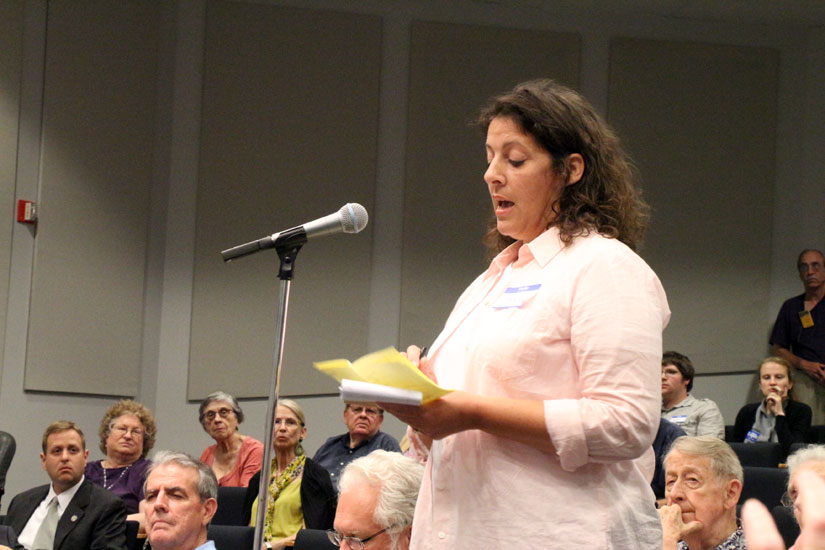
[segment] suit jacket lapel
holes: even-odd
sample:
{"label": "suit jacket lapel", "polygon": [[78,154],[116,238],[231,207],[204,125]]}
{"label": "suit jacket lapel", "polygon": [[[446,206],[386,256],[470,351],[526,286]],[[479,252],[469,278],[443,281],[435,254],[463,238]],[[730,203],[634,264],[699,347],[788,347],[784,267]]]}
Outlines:
{"label": "suit jacket lapel", "polygon": [[40,504],[45,498],[49,491],[50,485],[44,485],[36,491],[31,493],[28,499],[19,503],[20,512],[15,511],[12,521],[8,523],[18,534],[22,532],[34,512]]}
{"label": "suit jacket lapel", "polygon": [[56,529],[53,549],[58,550],[66,536],[70,533],[81,520],[90,501],[91,483],[88,479],[84,481],[70,502],[60,519]]}

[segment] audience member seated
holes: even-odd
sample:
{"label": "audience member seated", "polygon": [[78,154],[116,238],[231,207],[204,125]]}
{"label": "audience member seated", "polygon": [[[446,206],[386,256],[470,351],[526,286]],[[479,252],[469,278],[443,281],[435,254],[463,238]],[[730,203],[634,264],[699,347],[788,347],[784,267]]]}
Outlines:
{"label": "audience member seated", "polygon": [[5,522],[18,534],[18,541],[27,549],[77,550],[82,549],[109,550],[123,550],[126,545],[126,509],[123,501],[112,493],[96,485],[83,476],[88,454],[83,433],[77,425],[68,421],[58,421],[49,425],[45,431],[42,440],[41,462],[51,481],[49,484],[34,488],[17,495],[10,504]]}
{"label": "audience member seated", "polygon": [[793,400],[792,392],[793,384],[790,364],[784,359],[777,357],[768,357],[762,361],[759,370],[760,389],[764,397],[762,401],[745,405],[737,415],[734,430],[734,440],[754,443],[758,441],[777,442],[782,446],[783,456],[787,456],[793,443],[805,443],[810,430],[812,412],[808,405]]}
{"label": "audience member seated", "polygon": [[724,420],[716,403],[708,399],[697,399],[688,393],[692,390],[695,371],[689,357],[674,351],[669,351],[664,353],[662,360],[662,416],[682,428],[688,436],[709,435],[724,440],[725,432]]}
{"label": "audience member seated", "polygon": [[[804,471],[810,471],[825,480],[825,445],[810,445],[793,453],[788,459],[788,469],[789,473],[788,490],[783,500],[784,505],[792,508],[796,519],[802,529],[805,527],[802,512],[802,506],[799,497],[800,485],[800,474]],[[824,508],[823,501],[819,501],[818,507]]]}
{"label": "audience member seated", "polygon": [[665,493],[665,481],[664,458],[669,451],[673,442],[678,438],[686,435],[683,429],[664,418],[661,418],[656,437],[653,442],[653,446],[655,457],[655,467],[654,474],[651,486],[658,501],[663,504]]}
{"label": "audience member seated", "polygon": [[86,464],[85,475],[91,482],[113,493],[123,500],[130,519],[143,523],[143,516],[139,509],[140,503],[143,499],[143,486],[145,479],[145,473],[150,463],[145,457],[155,444],[156,426],[152,412],[140,403],[130,400],[121,400],[110,407],[103,416],[99,429],[100,447],[106,458]]}
{"label": "audience member seated", "polygon": [[[799,519],[802,531],[790,550],[823,550],[825,546],[825,506],[821,506],[825,499],[825,482],[820,471],[818,475],[813,469],[803,468],[796,472],[794,502],[795,514]],[[746,502],[742,511],[742,521],[747,542],[750,550],[784,550],[783,538],[778,531],[769,511],[762,503],[752,499]]]}
{"label": "audience member seated", "polygon": [[743,470],[735,454],[726,443],[712,436],[687,437],[676,439],[665,459],[666,479],[666,505],[659,509],[663,531],[663,550],[745,550],[743,532],[737,524],[736,509],[743,483]]}
{"label": "audience member seated", "polygon": [[339,482],[340,495],[334,522],[334,530],[329,532],[330,539],[334,544],[342,546],[345,541],[347,548],[364,548],[368,541],[372,541],[369,547],[374,550],[408,550],[414,511],[425,467],[415,460],[397,453],[377,450],[352,462],[344,469]]}
{"label": "audience member seated", "polygon": [[[307,433],[305,415],[297,403],[288,399],[279,399],[277,408],[273,437],[274,456],[269,471],[269,501],[265,516],[264,535],[267,548],[280,549],[293,542],[296,534],[303,527],[314,529],[330,529],[335,516],[336,494],[327,471],[305,456],[301,443]],[[258,497],[260,478],[259,471],[249,483],[245,507],[248,523],[254,526],[257,518]]]}
{"label": "audience member seated", "polygon": [[220,487],[246,487],[253,475],[261,469],[263,458],[263,443],[251,437],[239,434],[239,425],[244,421],[244,414],[236,399],[232,395],[219,391],[209,395],[201,402],[199,410],[199,419],[203,428],[217,443],[204,449],[200,459],[212,468],[216,475]]}
{"label": "audience member seated", "polygon": [[396,439],[389,435],[379,431],[383,421],[384,411],[374,403],[346,403],[343,416],[348,432],[341,435],[329,438],[315,453],[313,460],[328,471],[334,483],[345,466],[355,459],[369,454],[376,449],[381,449],[394,452],[402,452]]}
{"label": "audience member seated", "polygon": [[211,468],[200,461],[186,454],[167,451],[161,451],[155,455],[148,471],[145,490],[146,502],[145,506],[147,539],[153,550],[216,550],[214,543],[207,539],[207,527],[217,508],[217,480]]}

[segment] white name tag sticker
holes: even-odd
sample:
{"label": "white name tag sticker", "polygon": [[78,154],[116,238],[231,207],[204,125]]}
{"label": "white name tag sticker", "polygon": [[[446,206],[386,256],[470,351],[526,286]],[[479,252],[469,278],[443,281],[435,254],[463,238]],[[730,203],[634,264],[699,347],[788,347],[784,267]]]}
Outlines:
{"label": "white name tag sticker", "polygon": [[524,303],[535,295],[541,287],[540,283],[529,285],[524,285],[516,287],[508,287],[493,305],[493,309],[501,309],[518,308],[522,307]]}
{"label": "white name tag sticker", "polygon": [[677,415],[670,418],[670,421],[676,424],[681,426],[685,423],[687,419],[687,415]]}

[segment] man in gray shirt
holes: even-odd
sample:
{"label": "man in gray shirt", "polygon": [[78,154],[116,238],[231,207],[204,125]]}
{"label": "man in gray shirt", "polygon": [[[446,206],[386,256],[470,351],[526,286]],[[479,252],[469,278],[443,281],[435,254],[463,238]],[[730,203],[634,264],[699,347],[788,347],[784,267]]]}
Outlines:
{"label": "man in gray shirt", "polygon": [[662,360],[662,416],[683,429],[688,436],[709,435],[724,440],[725,434],[725,427],[723,417],[716,403],[708,399],[697,399],[689,394],[693,386],[693,381],[695,370],[689,358],[683,354],[673,351],[664,352]]}

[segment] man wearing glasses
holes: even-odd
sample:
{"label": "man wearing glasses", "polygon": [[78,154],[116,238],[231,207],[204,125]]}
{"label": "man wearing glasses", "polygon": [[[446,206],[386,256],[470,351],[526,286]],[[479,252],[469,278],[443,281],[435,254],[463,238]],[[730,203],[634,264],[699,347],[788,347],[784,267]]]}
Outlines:
{"label": "man wearing glasses", "polygon": [[794,387],[795,399],[811,406],[814,424],[825,424],[825,304],[822,299],[825,295],[825,259],[821,251],[806,249],[799,255],[797,263],[798,273],[804,287],[804,293],[786,300],[779,311],[770,339],[775,355],[784,358],[797,368],[800,375],[796,377]]}
{"label": "man wearing glasses", "polygon": [[326,469],[330,474],[333,485],[337,485],[339,475],[345,466],[357,458],[365,456],[377,449],[400,453],[400,448],[396,439],[389,435],[380,431],[384,411],[374,403],[352,403],[345,404],[344,415],[344,421],[348,429],[347,433],[329,438],[317,451],[313,457],[314,461]]}
{"label": "man wearing glasses", "polygon": [[378,450],[352,462],[344,469],[339,482],[340,493],[333,530],[327,532],[332,543],[347,550],[364,550],[369,542],[369,550],[408,550],[414,511],[423,475],[424,467],[415,460],[397,453]]}

